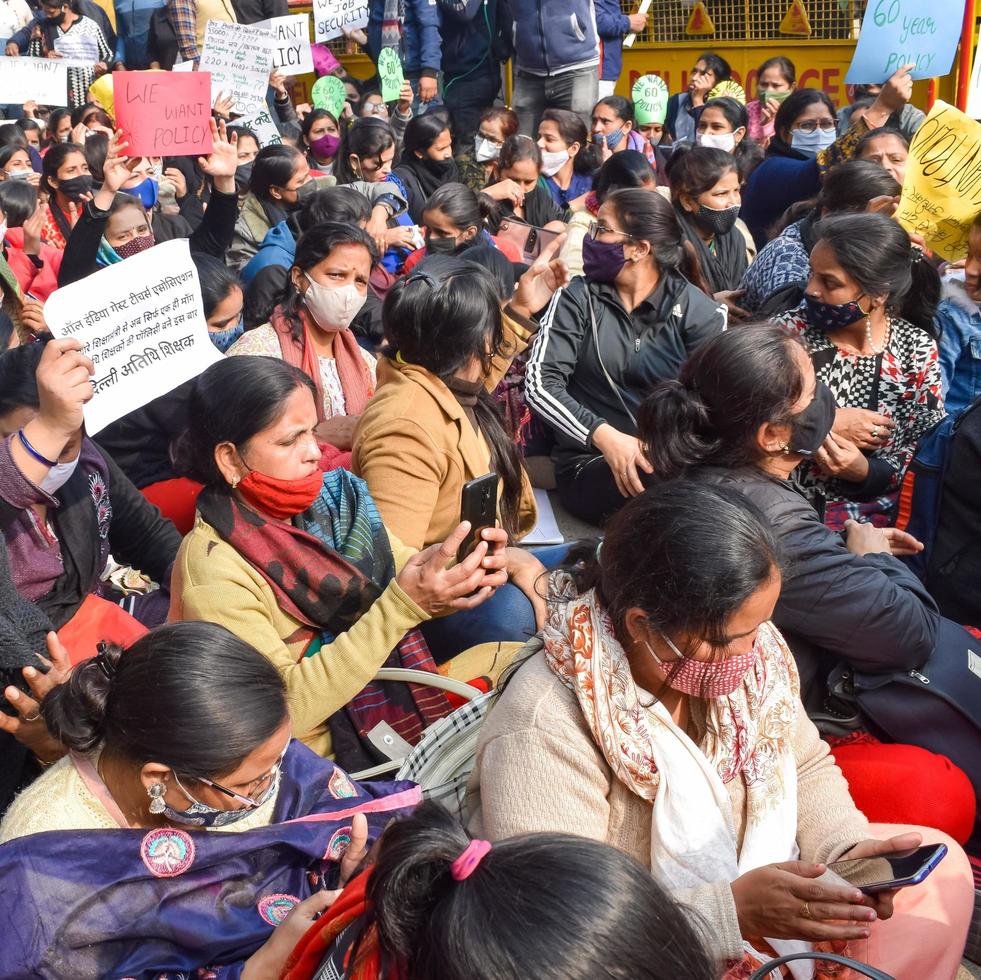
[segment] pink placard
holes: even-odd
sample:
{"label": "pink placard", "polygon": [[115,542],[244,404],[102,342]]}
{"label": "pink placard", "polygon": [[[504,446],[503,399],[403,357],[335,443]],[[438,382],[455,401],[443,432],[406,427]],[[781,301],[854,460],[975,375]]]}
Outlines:
{"label": "pink placard", "polygon": [[207,155],[213,150],[210,126],[211,110],[211,75],[207,72],[124,71],[112,73],[116,123],[125,132],[128,156],[162,156]]}

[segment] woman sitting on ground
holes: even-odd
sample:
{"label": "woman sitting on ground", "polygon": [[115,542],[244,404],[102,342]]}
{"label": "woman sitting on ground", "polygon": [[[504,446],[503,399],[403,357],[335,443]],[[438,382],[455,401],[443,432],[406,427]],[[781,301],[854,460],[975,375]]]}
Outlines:
{"label": "woman sitting on ground", "polygon": [[[374,837],[393,814],[419,800],[419,792],[405,784],[357,785],[341,770],[292,739],[293,726],[285,687],[276,669],[252,647],[222,627],[208,623],[180,623],[156,628],[124,651],[112,646],[81,666],[45,697],[39,711],[50,733],[69,751],[16,798],[0,826],[0,879],[20,896],[17,910],[9,909],[8,924],[21,938],[0,948],[0,970],[6,977],[44,972],[43,962],[70,962],[73,977],[132,976],[159,969],[195,972],[216,963],[214,977],[268,978],[268,960],[285,939],[272,929],[303,897],[319,893],[297,914],[322,912],[333,896],[319,888],[334,887],[356,868],[369,831]],[[310,858],[325,858],[311,881]],[[57,898],[45,883],[52,874],[58,879]],[[66,846],[76,855],[72,862],[63,860]],[[98,894],[98,913],[92,912],[92,895]]]}
{"label": "woman sitting on ground", "polygon": [[542,171],[545,182],[556,204],[562,209],[569,207],[572,201],[588,193],[592,187],[593,175],[603,161],[597,148],[589,145],[589,132],[578,113],[563,109],[545,109],[538,130],[538,145],[542,155]]}
{"label": "woman sitting on ground", "polygon": [[[386,531],[365,484],[341,468],[322,474],[313,383],[299,368],[270,357],[231,357],[211,366],[197,379],[190,401],[188,434],[183,450],[188,475],[206,486],[198,499],[199,519],[181,546],[173,577],[171,619],[218,622],[250,642],[276,665],[286,682],[296,734],[323,756],[349,747],[334,745],[327,721],[361,693],[394,651],[399,662],[433,663],[416,626],[432,617],[477,606],[506,581],[503,530],[484,529],[483,539],[465,561],[448,570],[469,527],[461,524],[444,542],[418,554]],[[410,740],[419,736],[422,725],[409,725],[405,712],[393,717],[393,727]]]}
{"label": "woman sitting on ground", "polygon": [[746,107],[737,99],[730,97],[721,97],[707,101],[699,116],[694,145],[723,150],[733,155],[738,165],[740,181],[744,184],[764,155],[757,141],[748,136],[748,117]]}
{"label": "woman sitting on ground", "polygon": [[[898,223],[882,214],[859,214],[827,217],[815,229],[816,243],[810,255],[811,274],[802,307],[777,319],[802,338],[810,353],[818,376],[831,390],[839,411],[833,434],[798,474],[804,486],[823,490],[827,501],[825,521],[839,531],[847,518],[866,519],[880,527],[893,523],[902,480],[921,436],[932,428],[944,415],[934,318],[941,289],[937,273]],[[867,424],[870,414],[884,418]]]}
{"label": "woman sitting on ground", "polygon": [[868,132],[861,140],[856,149],[856,158],[878,164],[890,174],[901,186],[904,182],[909,150],[909,144],[903,135],[896,129],[886,126]]}
{"label": "woman sitting on ground", "polygon": [[[972,910],[973,882],[964,853],[953,840],[926,828],[870,824],[851,799],[846,783],[800,701],[793,655],[770,619],[781,590],[781,553],[763,515],[737,491],[684,481],[663,486],[628,503],[612,521],[586,582],[555,574],[543,641],[508,682],[480,732],[473,790],[479,788],[480,805],[470,829],[495,841],[530,832],[566,832],[610,843],[641,861],[675,899],[691,905],[714,925],[718,957],[746,975],[789,939],[792,950],[848,947],[851,956],[897,975],[954,978]],[[922,843],[945,842],[950,851],[934,873],[916,888],[867,896],[853,886],[818,880],[831,861],[869,857]]]}
{"label": "woman sitting on ground", "polygon": [[542,168],[542,155],[538,145],[529,137],[519,134],[505,140],[498,159],[498,173],[502,183],[514,183],[520,195],[500,200],[500,217],[513,216],[533,226],[559,231],[564,230],[564,211],[555,201],[544,180]]}

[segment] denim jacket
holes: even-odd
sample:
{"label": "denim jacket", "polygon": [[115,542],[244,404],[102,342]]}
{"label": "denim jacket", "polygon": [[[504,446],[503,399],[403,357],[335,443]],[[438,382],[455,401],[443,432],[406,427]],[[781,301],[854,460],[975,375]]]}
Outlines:
{"label": "denim jacket", "polygon": [[943,298],[937,309],[936,321],[941,330],[939,345],[939,359],[944,392],[944,400],[948,414],[958,415],[981,395],[981,307],[967,295],[962,278],[948,277],[943,283]]}

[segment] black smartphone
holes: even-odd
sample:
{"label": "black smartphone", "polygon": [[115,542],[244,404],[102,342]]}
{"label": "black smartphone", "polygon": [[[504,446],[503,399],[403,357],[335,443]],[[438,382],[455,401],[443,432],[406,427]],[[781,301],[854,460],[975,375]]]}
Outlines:
{"label": "black smartphone", "polygon": [[470,522],[471,530],[460,546],[457,555],[457,561],[462,562],[481,539],[480,534],[483,529],[496,526],[497,516],[497,503],[499,479],[496,473],[492,472],[470,481],[463,486],[461,497],[461,520]]}
{"label": "black smartphone", "polygon": [[868,858],[840,861],[829,864],[828,869],[863,892],[868,893],[900,888],[921,883],[940,862],[947,852],[945,844],[933,844]]}

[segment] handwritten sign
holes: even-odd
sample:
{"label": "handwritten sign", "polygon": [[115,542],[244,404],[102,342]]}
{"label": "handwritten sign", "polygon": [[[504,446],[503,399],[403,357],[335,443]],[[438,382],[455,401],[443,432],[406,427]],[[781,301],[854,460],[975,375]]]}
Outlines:
{"label": "handwritten sign", "polygon": [[256,113],[236,119],[233,125],[247,127],[255,136],[260,148],[270,145],[281,145],[283,140],[280,132],[267,108]]}
{"label": "handwritten sign", "polygon": [[382,100],[387,103],[397,100],[401,89],[404,83],[404,77],[401,63],[397,54],[393,49],[385,48],[379,54],[377,67],[380,83]]}
{"label": "handwritten sign", "polygon": [[55,38],[54,43],[54,49],[63,58],[84,62],[90,65],[100,61],[99,45],[95,35],[78,33],[78,31],[73,31]]}
{"label": "handwritten sign", "polygon": [[210,72],[212,81],[212,103],[220,91],[235,100],[231,111],[238,115],[246,115],[257,111],[264,106],[272,64],[273,35],[259,26],[208,20],[204,45],[199,65],[199,72]]}
{"label": "handwritten sign", "polygon": [[970,225],[981,207],[981,124],[944,102],[938,100],[915,136],[910,148],[901,198],[895,217],[909,232],[922,235],[928,247],[951,262],[966,257]]}
{"label": "handwritten sign", "polygon": [[256,25],[270,32],[274,37],[273,56],[273,68],[282,68],[287,75],[295,76],[313,72],[313,60],[309,35],[309,17],[305,13],[278,17],[265,20]]}
{"label": "handwritten sign", "polygon": [[635,122],[639,125],[663,124],[665,119],[669,94],[666,83],[657,75],[649,74],[640,77],[634,84],[631,95],[635,109]]}
{"label": "handwritten sign", "polygon": [[935,0],[868,0],[858,42],[845,80],[847,84],[883,83],[904,64],[914,64],[912,79],[925,79],[949,74],[960,34],[964,0],[946,0],[940,4]]}
{"label": "handwritten sign", "polygon": [[67,65],[60,59],[1,56],[0,61],[0,85],[4,98],[13,104],[21,104],[29,100],[34,100],[41,104],[55,106],[67,106]]}
{"label": "handwritten sign", "polygon": [[366,27],[368,23],[368,0],[313,0],[312,10],[315,26],[315,41],[322,42],[342,36],[345,31],[349,32]]}
{"label": "handwritten sign", "polygon": [[338,77],[330,75],[319,78],[314,84],[311,90],[311,98],[315,108],[323,108],[333,116],[338,121],[346,99],[346,92],[344,84]]}
{"label": "handwritten sign", "polygon": [[211,76],[201,72],[186,73],[127,71],[113,73],[116,121],[126,134],[128,156],[161,156],[206,155],[213,149],[210,127],[211,109]]}
{"label": "handwritten sign", "polygon": [[94,396],[85,409],[86,430],[89,435],[192,378],[222,357],[208,338],[199,282],[187,239],[175,239],[100,270],[75,283],[52,292],[44,306],[45,320],[55,337],[76,337],[95,364]]}

